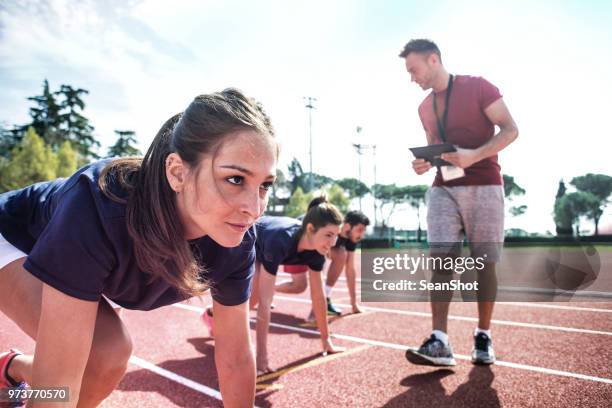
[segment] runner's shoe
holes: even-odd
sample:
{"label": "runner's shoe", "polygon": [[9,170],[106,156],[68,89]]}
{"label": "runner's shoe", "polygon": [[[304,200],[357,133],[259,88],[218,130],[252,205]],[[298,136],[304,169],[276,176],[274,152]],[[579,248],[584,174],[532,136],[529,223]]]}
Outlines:
{"label": "runner's shoe", "polygon": [[456,362],[453,356],[451,345],[446,345],[432,334],[430,338],[425,340],[418,350],[417,349],[409,348],[406,352],[406,359],[413,364],[422,365],[445,366],[455,366]]}
{"label": "runner's shoe", "polygon": [[207,327],[209,332],[209,337],[214,337],[214,321],[212,309],[209,307],[202,313],[201,318],[203,322]]}
{"label": "runner's shoe", "polygon": [[[0,389],[12,388],[25,389],[29,386],[26,382],[17,382],[8,376],[8,369],[10,364],[14,358],[23,353],[15,349],[10,349],[8,352],[0,353]],[[26,399],[19,399],[15,401],[3,401],[0,406],[5,407],[23,407],[27,401]]]}
{"label": "runner's shoe", "polygon": [[330,316],[339,316],[343,313],[340,310],[336,309],[334,305],[332,303],[330,297],[326,298],[327,306],[327,315]]}
{"label": "runner's shoe", "polygon": [[480,332],[474,336],[474,347],[472,351],[472,363],[479,365],[488,365],[492,364],[496,361],[494,350],[492,346],[492,341],[488,335],[484,333]]}

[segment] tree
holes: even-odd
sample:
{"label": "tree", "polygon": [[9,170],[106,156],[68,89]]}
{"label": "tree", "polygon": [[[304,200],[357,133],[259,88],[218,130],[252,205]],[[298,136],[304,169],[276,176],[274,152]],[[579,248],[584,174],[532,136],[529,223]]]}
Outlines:
{"label": "tree", "polygon": [[555,198],[553,216],[555,222],[557,235],[572,235],[573,233],[572,223],[571,216],[571,211],[566,203],[561,204],[561,200],[565,195],[567,190],[563,179],[560,179],[558,189]]}
{"label": "tree", "polygon": [[9,129],[5,123],[0,123],[0,157],[9,160],[12,149],[20,143],[23,137],[22,131],[18,128]]}
{"label": "tree", "polygon": [[[504,191],[504,196],[509,200],[507,201],[512,201],[515,197],[524,195],[526,191],[521,187],[514,181],[514,177],[504,174],[503,173]],[[510,207],[509,211],[512,216],[518,216],[524,214],[527,208],[527,205],[519,205]]]}
{"label": "tree", "polygon": [[421,242],[422,231],[420,221],[420,211],[421,205],[425,205],[425,196],[428,189],[428,185],[417,185],[413,186],[407,186],[406,191],[406,197],[410,206],[417,210],[418,227],[417,234],[417,242]]}
{"label": "tree", "polygon": [[504,174],[503,175],[504,189],[504,193],[505,197],[524,195],[526,191],[522,188],[514,181],[514,177]]}
{"label": "tree", "polygon": [[297,217],[305,213],[308,207],[308,205],[312,199],[312,195],[309,193],[305,193],[299,186],[293,193],[290,198],[287,206],[285,212],[288,217]]}
{"label": "tree", "polygon": [[60,146],[56,154],[57,158],[57,168],[56,173],[57,177],[68,177],[72,175],[77,169],[77,155],[72,146],[70,142],[66,141]]}
{"label": "tree", "polygon": [[305,192],[312,192],[316,190],[324,189],[333,185],[335,181],[330,177],[315,173],[312,173],[312,179],[313,177],[312,186],[312,191],[310,188],[310,177],[311,173],[304,173],[300,181],[300,185]]}
{"label": "tree", "polygon": [[561,197],[565,194],[566,190],[565,184],[562,179],[559,182],[558,191],[557,189],[556,198],[557,199]]}
{"label": "tree", "polygon": [[37,135],[53,148],[58,147],[62,141],[60,126],[61,125],[60,112],[61,107],[56,98],[57,92],[50,92],[48,80],[46,78],[43,83],[43,94],[26,98],[30,101],[34,102],[36,106],[29,108],[29,114],[32,119],[31,123],[21,126],[22,131],[27,131],[28,128],[33,128]]}
{"label": "tree", "polygon": [[[380,204],[378,208],[380,209],[381,217],[383,220],[383,229],[385,229],[388,224],[390,218],[394,212],[397,205],[405,201],[408,194],[409,187],[399,187],[394,184],[383,185],[381,184],[375,184],[372,189],[375,191],[375,199],[379,200]],[[389,210],[386,217],[384,215],[383,210],[386,206]]]}
{"label": "tree", "polygon": [[34,102],[34,106],[28,111],[32,122],[19,126],[15,126],[10,137],[3,135],[0,144],[0,153],[9,152],[20,143],[28,128],[32,128],[54,152],[58,151],[61,145],[66,141],[70,141],[74,150],[78,153],[80,162],[86,162],[92,158],[99,158],[96,151],[100,144],[93,135],[94,128],[86,117],[82,115],[85,105],[82,96],[88,94],[87,90],[79,88],[76,89],[68,85],[62,85],[59,91],[51,92],[48,81],[44,79],[42,95],[26,98],[30,101]]}
{"label": "tree", "polygon": [[[298,160],[295,157],[288,166],[289,178],[289,182],[291,186],[291,195],[295,192],[298,187],[302,189],[304,193],[311,192],[311,188],[310,179],[311,173],[304,172],[302,167]],[[315,173],[312,173],[313,182],[312,183],[312,190],[317,190],[322,189],[333,184],[334,180],[329,177]]]}
{"label": "tree", "polygon": [[0,170],[1,175],[0,180],[0,189],[5,191],[18,189],[34,183],[49,180],[55,178],[58,165],[56,157],[49,146],[45,144],[41,137],[37,135],[34,129],[30,128],[27,132],[21,143],[12,150],[10,161],[6,162]]}
{"label": "tree", "polygon": [[512,216],[517,216],[521,215],[525,213],[527,208],[527,205],[521,205],[517,206],[513,206],[509,208],[509,211]]}
{"label": "tree", "polygon": [[339,209],[342,214],[345,214],[348,210],[350,201],[342,187],[337,184],[334,184],[326,190],[326,194],[329,202],[335,205]]}
{"label": "tree", "polygon": [[109,148],[108,152],[107,157],[115,157],[134,156],[138,156],[143,154],[136,147],[132,146],[137,143],[134,131],[128,130],[114,130],[118,138],[114,145]]}
{"label": "tree", "polygon": [[606,175],[589,173],[583,176],[574,177],[570,183],[579,191],[589,193],[594,197],[589,200],[590,205],[586,216],[594,221],[595,227],[595,235],[598,235],[598,225],[605,208],[609,203],[608,199],[612,191],[612,177]]}
{"label": "tree", "polygon": [[364,183],[357,179],[353,178],[344,178],[337,181],[337,184],[349,194],[349,199],[360,198],[364,197],[366,194],[370,193],[370,190]]}
{"label": "tree", "polygon": [[288,193],[291,187],[284,174],[281,169],[277,168],[276,173],[276,178],[270,190],[269,195],[267,210],[267,212],[276,212],[276,206],[281,203],[282,198],[279,193],[284,191]]}
{"label": "tree", "polygon": [[555,222],[559,228],[565,231],[573,232],[574,226],[575,228],[576,235],[580,235],[579,225],[581,216],[588,216],[595,203],[599,202],[598,201],[597,197],[590,193],[579,191],[565,194],[555,202]]}
{"label": "tree", "polygon": [[294,178],[290,182],[292,189],[292,193],[299,187],[306,193],[326,188],[334,184],[334,180],[329,177],[315,173],[312,174],[312,190],[310,181],[311,173],[304,173]]}
{"label": "tree", "polygon": [[291,186],[290,194],[293,194],[300,185],[300,180],[304,174],[303,169],[300,163],[297,159],[298,158],[294,158],[288,166],[289,182]]}
{"label": "tree", "polygon": [[61,114],[59,115],[61,131],[61,141],[68,140],[72,142],[77,151],[83,159],[90,158],[100,158],[94,150],[98,148],[100,144],[93,136],[94,127],[90,124],[89,120],[76,110],[84,111],[85,104],[81,96],[89,94],[89,91],[81,88],[76,89],[69,85],[61,85],[60,90],[53,94],[64,97],[60,104]]}

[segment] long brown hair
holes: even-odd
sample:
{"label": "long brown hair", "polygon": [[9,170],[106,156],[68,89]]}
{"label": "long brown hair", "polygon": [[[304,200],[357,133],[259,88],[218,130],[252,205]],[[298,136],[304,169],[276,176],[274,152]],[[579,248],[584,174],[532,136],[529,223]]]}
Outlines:
{"label": "long brown hair", "polygon": [[237,89],[229,88],[221,92],[197,96],[184,112],[175,115],[165,122],[155,137],[144,158],[122,158],[114,160],[103,169],[98,182],[101,189],[108,197],[116,201],[125,202],[111,192],[107,178],[114,178],[128,194],[126,206],[126,220],[128,232],[134,243],[134,254],[139,268],[155,277],[162,277],[184,294],[194,296],[200,295],[210,286],[201,277],[202,267],[194,256],[189,243],[184,237],[184,226],[179,222],[175,194],[168,182],[165,169],[167,156],[171,153],[177,153],[192,169],[196,169],[205,154],[213,152],[227,134],[241,130],[254,130],[268,137],[274,137],[274,131],[270,121],[260,104],[244,95]]}

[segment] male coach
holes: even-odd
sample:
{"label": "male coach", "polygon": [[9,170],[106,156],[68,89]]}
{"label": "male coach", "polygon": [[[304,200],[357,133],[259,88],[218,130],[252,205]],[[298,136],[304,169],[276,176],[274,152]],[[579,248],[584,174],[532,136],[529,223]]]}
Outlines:
{"label": "male coach", "polygon": [[[497,88],[482,77],[463,75],[450,75],[443,66],[440,51],[436,44],[427,39],[414,39],[407,43],[399,55],[403,59],[412,82],[416,82],[423,90],[432,90],[419,106],[418,112],[426,134],[428,144],[451,143],[457,151],[443,154],[441,158],[455,166],[439,166],[433,185],[428,192],[427,234],[432,256],[443,255],[457,256],[465,236],[469,242],[472,257],[485,256],[484,268],[477,272],[479,287],[477,294],[479,319],[474,334],[474,347],[472,351],[472,362],[476,364],[492,364],[495,360],[491,339],[490,326],[497,286],[495,266],[499,259],[504,236],[503,223],[504,212],[503,185],[497,154],[517,138],[518,129]],[[405,357],[411,362],[417,364],[450,366],[456,364],[447,336],[447,319],[452,292],[447,292],[442,295],[431,295],[433,333],[418,349],[409,349]],[[411,164],[418,176],[428,171],[433,165],[422,159],[415,159]],[[451,279],[453,271],[434,270],[432,281],[447,281]],[[495,134],[495,126],[500,128]]]}

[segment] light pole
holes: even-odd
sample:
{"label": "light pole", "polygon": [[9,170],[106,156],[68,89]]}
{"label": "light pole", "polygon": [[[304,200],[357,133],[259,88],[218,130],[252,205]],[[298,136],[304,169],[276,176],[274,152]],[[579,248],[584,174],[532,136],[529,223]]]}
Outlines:
{"label": "light pole", "polygon": [[[363,153],[363,150],[366,146],[362,144],[354,143],[353,142],[353,147],[355,148],[358,155],[358,178],[359,182],[363,182],[361,180],[361,157]],[[360,194],[359,199],[359,209],[361,212],[362,208],[362,198]]]}
{"label": "light pole", "polygon": [[[361,183],[361,156],[363,153],[362,149],[364,148],[364,145],[357,143],[353,143],[353,147],[355,148],[358,155],[358,179]],[[361,133],[362,129],[360,126],[356,126],[357,137]],[[359,209],[361,212],[362,208],[362,198],[363,197],[359,196]]]}
{"label": "light pole", "polygon": [[[377,173],[376,164],[376,144],[370,145],[358,143],[352,143],[353,147],[355,148],[358,155],[359,164],[358,173],[359,181],[362,182],[361,177],[361,157],[365,150],[371,149],[373,153],[374,169],[374,183],[372,189],[372,194],[374,198],[374,227],[377,223],[377,209],[375,193],[376,179],[376,171]],[[362,209],[361,195],[359,198],[359,206],[360,212]],[[362,129],[359,125],[356,130],[358,135],[361,133]]]}
{"label": "light pole", "polygon": [[374,183],[372,187],[372,194],[374,198],[373,203],[374,201],[374,227],[376,227],[377,223],[377,214],[376,193],[376,188],[377,178],[376,157],[376,144],[372,145],[373,152],[374,178]]}
{"label": "light pole", "polygon": [[313,150],[312,125],[312,111],[314,108],[313,102],[317,101],[317,99],[313,97],[303,97],[306,103],[305,107],[309,110],[309,166],[310,170],[309,179],[309,188],[311,192],[314,188],[313,183],[313,160],[312,156]]}

